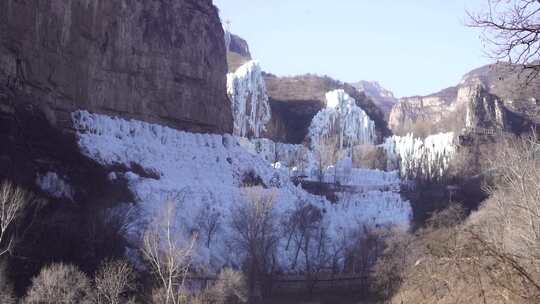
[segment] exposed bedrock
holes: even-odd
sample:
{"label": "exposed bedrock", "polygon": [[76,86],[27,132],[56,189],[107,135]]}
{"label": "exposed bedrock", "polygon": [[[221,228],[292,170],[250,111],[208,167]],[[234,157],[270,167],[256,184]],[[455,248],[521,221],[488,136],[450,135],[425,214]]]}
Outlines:
{"label": "exposed bedrock", "polygon": [[101,0],[74,0],[22,1],[6,0],[0,2],[0,85],[23,91],[39,103],[40,107],[47,109],[52,125],[62,121],[74,110],[84,109],[100,113],[138,119],[161,124],[184,130],[222,133],[232,131],[232,118],[226,95],[226,85],[225,76],[227,69],[223,30],[216,9],[210,0],[109,1]]}

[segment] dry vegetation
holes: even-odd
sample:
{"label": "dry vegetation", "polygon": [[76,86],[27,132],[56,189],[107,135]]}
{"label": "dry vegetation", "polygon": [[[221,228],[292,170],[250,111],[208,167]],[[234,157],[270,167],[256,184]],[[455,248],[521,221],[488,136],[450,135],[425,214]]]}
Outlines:
{"label": "dry vegetation", "polygon": [[383,149],[374,145],[359,145],[352,147],[352,159],[354,167],[359,168],[377,169],[381,170],[385,170],[387,166],[386,153]]}
{"label": "dry vegetation", "polygon": [[459,206],[452,206],[444,211],[434,214],[426,228],[420,230],[414,235],[400,235],[387,239],[387,248],[376,269],[377,290],[383,292],[391,303],[538,303],[540,299],[540,249],[538,245],[540,240],[540,144],[534,136],[526,139],[509,140],[500,144],[489,161],[497,171],[497,178],[489,191],[491,195],[481,208],[464,221],[464,212]]}

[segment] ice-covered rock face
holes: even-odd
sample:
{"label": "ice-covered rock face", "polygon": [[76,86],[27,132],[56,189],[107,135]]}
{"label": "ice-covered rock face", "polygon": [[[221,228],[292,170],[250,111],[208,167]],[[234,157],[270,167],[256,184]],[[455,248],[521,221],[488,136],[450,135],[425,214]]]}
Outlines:
{"label": "ice-covered rock face", "polygon": [[[301,146],[288,145],[280,146],[266,140],[259,145],[254,141],[252,152],[246,150],[241,142],[247,139],[228,135],[195,134],[134,120],[126,120],[80,111],[72,115],[74,126],[78,133],[80,149],[84,155],[105,166],[121,165],[125,168],[139,167],[156,173],[156,177],[140,176],[131,171],[111,173],[111,178],[124,177],[135,198],[141,219],[134,224],[133,238],[140,237],[145,222],[154,218],[167,208],[167,202],[172,199],[178,211],[175,215],[175,227],[186,240],[195,231],[204,237],[196,244],[195,267],[217,271],[225,266],[237,266],[241,264],[241,257],[228,246],[235,235],[230,223],[235,209],[242,203],[243,175],[249,172],[270,190],[277,194],[274,210],[279,221],[286,220],[295,209],[298,202],[305,202],[321,210],[324,230],[328,237],[328,248],[340,248],[353,244],[355,238],[347,237],[361,226],[394,224],[407,228],[412,214],[410,203],[403,200],[398,192],[391,187],[400,183],[396,174],[364,170],[350,170],[350,161],[340,165],[345,175],[346,184],[355,184],[369,180],[369,184],[353,193],[343,193],[334,205],[323,197],[310,194],[291,183],[287,170],[273,165],[264,158],[272,159],[271,154],[276,153],[280,159],[289,159]],[[302,271],[302,267],[293,261],[299,257],[288,247],[286,238],[281,238],[277,250],[277,262],[283,271]],[[215,218],[217,225],[210,238],[207,222],[208,218]],[[337,262],[342,264],[344,257],[342,251],[335,251]]]}
{"label": "ice-covered rock face", "polygon": [[326,108],[317,113],[311,123],[309,130],[309,136],[313,150],[317,150],[322,141],[333,138],[337,144],[336,149],[341,149],[361,144],[372,144],[376,141],[375,124],[366,113],[357,105],[355,100],[351,97],[343,90],[336,90],[326,93]]}
{"label": "ice-covered rock face", "polygon": [[265,129],[265,125],[270,121],[271,115],[271,110],[268,102],[268,98],[265,84],[260,65],[257,61],[250,61],[243,65],[235,72],[227,74],[227,92],[231,103],[233,115],[234,127],[233,134],[242,137],[259,137]]}
{"label": "ice-covered rock face", "polygon": [[449,163],[455,152],[454,134],[450,132],[448,133],[441,133],[429,136],[424,139],[416,138],[411,134],[404,136],[393,136],[386,139],[383,145],[388,158],[388,166],[394,169],[398,169],[403,177],[411,179],[416,177],[437,178],[443,175],[448,168]]}

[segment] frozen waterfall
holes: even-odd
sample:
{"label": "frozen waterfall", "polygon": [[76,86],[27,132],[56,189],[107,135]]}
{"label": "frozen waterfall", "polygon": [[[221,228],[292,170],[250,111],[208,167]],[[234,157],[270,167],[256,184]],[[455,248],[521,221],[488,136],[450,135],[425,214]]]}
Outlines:
{"label": "frozen waterfall", "polygon": [[257,61],[250,61],[243,65],[235,72],[227,74],[227,92],[231,102],[234,124],[234,130],[232,134],[243,137],[260,137],[271,117],[271,110],[268,101],[265,84],[260,65]]}
{"label": "frozen waterfall", "polygon": [[328,92],[326,95],[326,108],[317,113],[311,123],[309,130],[309,136],[314,149],[324,141],[333,139],[337,148],[341,149],[361,144],[372,144],[376,141],[375,125],[373,120],[356,104],[356,100],[349,96],[345,91],[340,89]]}
{"label": "frozen waterfall", "polygon": [[451,159],[455,153],[456,147],[454,141],[454,135],[451,131],[447,133],[441,133],[429,136],[424,139],[414,137],[412,133],[405,136],[394,136],[387,138],[382,146],[385,150],[387,155],[389,168],[394,169],[399,169],[403,177],[410,178],[420,177],[418,175],[429,178],[436,178],[442,176],[448,167]]}

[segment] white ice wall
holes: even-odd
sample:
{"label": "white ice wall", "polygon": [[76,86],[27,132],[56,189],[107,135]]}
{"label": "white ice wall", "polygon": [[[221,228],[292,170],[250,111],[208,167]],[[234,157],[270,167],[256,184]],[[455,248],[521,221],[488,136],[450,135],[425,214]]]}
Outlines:
{"label": "white ice wall", "polygon": [[373,120],[357,105],[355,100],[351,97],[343,90],[335,90],[326,93],[326,108],[318,112],[312,121],[309,130],[309,136],[312,144],[312,148],[316,150],[320,142],[330,137],[334,137],[337,141],[339,149],[361,144],[372,144],[376,141],[375,125]]}
{"label": "white ice wall", "polygon": [[271,110],[268,102],[268,98],[265,84],[260,65],[257,61],[250,61],[242,65],[236,72],[227,74],[227,93],[231,102],[234,125],[234,130],[232,134],[243,137],[260,137],[271,117]]}
{"label": "white ice wall", "polygon": [[414,137],[412,133],[405,136],[394,136],[387,138],[382,146],[385,150],[388,158],[389,168],[394,169],[399,169],[403,177],[410,178],[414,178],[417,172],[421,172],[424,177],[429,177],[433,178],[442,176],[448,167],[449,162],[455,153],[456,147],[454,141],[454,134],[451,132],[447,133],[441,133],[429,136],[424,139]]}
{"label": "white ice wall", "polygon": [[[159,178],[142,177],[132,172],[116,172],[110,176],[127,179],[130,190],[135,194],[140,217],[134,226],[133,237],[140,236],[145,222],[154,218],[164,210],[166,200],[173,200],[179,211],[175,216],[181,235],[186,238],[194,231],[201,231],[200,218],[209,212],[218,215],[220,224],[209,247],[203,242],[197,243],[195,264],[199,267],[215,270],[227,265],[239,265],[239,257],[228,245],[234,233],[229,225],[235,206],[242,202],[242,176],[247,172],[253,172],[260,177],[270,191],[277,191],[276,212],[280,220],[290,215],[298,201],[305,201],[324,211],[324,218],[331,246],[341,246],[344,241],[354,241],[345,237],[361,225],[393,224],[408,227],[412,212],[409,202],[403,200],[396,191],[384,189],[368,189],[340,196],[336,205],[322,197],[311,195],[291,182],[287,173],[272,167],[271,163],[256,153],[250,153],[242,146],[240,138],[228,135],[193,134],[134,120],[126,120],[80,111],[72,114],[75,129],[78,131],[80,149],[85,155],[106,166],[118,164],[130,169],[134,164],[158,174]],[[366,171],[354,174],[348,182],[369,183],[374,184],[400,182],[395,175]],[[291,256],[283,241],[278,247],[279,264],[285,272],[291,270]],[[176,201],[177,197],[185,197],[183,201]]]}

